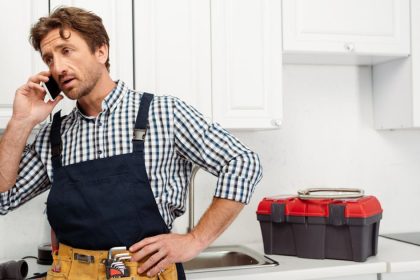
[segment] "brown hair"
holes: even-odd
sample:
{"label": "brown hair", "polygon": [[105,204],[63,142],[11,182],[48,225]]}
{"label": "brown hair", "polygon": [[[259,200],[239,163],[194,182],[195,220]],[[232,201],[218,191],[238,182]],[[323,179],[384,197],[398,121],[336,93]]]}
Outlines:
{"label": "brown hair", "polygon": [[[87,43],[92,53],[94,53],[97,48],[107,44],[109,51],[109,38],[104,26],[101,18],[92,12],[74,7],[59,7],[53,11],[53,13],[46,17],[41,17],[36,24],[33,25],[30,31],[30,41],[35,50],[40,51],[40,43],[47,35],[51,31],[58,28],[62,39],[67,39],[72,35],[70,34],[66,37],[65,29],[71,29],[77,31]],[[109,60],[109,52],[108,54],[108,58],[105,65],[109,72],[110,65]]]}

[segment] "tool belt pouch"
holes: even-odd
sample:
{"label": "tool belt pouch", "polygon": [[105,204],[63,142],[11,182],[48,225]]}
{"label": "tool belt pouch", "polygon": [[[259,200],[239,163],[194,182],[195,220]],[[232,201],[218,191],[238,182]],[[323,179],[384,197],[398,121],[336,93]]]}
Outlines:
{"label": "tool belt pouch", "polygon": [[160,280],[177,280],[178,278],[177,269],[175,264],[172,264],[171,266],[166,269],[161,273],[157,276],[157,279]]}
{"label": "tool belt pouch", "polygon": [[68,279],[69,271],[70,273],[71,260],[69,257],[65,256],[58,255],[58,252],[52,254],[53,260],[53,261],[52,265],[50,269],[47,273],[47,280],[50,279]]}
{"label": "tool belt pouch", "polygon": [[128,272],[127,276],[123,276],[119,277],[114,274],[113,277],[109,274],[108,273],[108,269],[106,269],[106,275],[107,279],[115,279],[122,280],[126,279],[133,280],[177,280],[178,278],[176,266],[175,264],[172,265],[166,269],[161,273],[160,274],[153,277],[149,277],[145,275],[139,275],[137,274],[138,264],[137,262],[133,262],[127,261],[129,262],[124,262]]}

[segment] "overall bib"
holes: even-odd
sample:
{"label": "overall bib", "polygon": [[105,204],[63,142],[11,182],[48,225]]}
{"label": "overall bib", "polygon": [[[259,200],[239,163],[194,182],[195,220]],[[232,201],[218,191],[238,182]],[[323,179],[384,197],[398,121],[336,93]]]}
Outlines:
{"label": "overall bib", "polygon": [[[153,98],[151,94],[146,93],[142,95],[135,125],[132,153],[113,156],[108,158],[91,160],[62,167],[61,117],[59,112],[54,115],[50,139],[52,152],[53,178],[53,184],[47,200],[47,214],[49,222],[60,243],[59,260],[55,256],[54,262],[59,261],[60,268],[59,272],[50,271],[47,279],[105,279],[105,265],[93,257],[102,258],[110,248],[124,246],[128,247],[144,238],[169,232],[168,228],[160,214],[146,173],[144,155],[144,137],[147,127],[149,106]],[[181,263],[173,266],[175,278],[154,278],[157,279],[186,279]],[[118,279],[149,279],[137,275],[136,270],[137,263],[126,262],[132,267],[131,277]],[[78,256],[92,256],[92,262],[86,262],[86,258]]]}

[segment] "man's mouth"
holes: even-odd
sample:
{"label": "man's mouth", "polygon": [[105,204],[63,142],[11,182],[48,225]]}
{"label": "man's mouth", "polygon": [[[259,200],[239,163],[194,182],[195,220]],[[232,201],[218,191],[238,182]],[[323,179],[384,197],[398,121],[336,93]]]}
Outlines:
{"label": "man's mouth", "polygon": [[76,79],[73,77],[69,77],[67,78],[63,78],[61,81],[61,87],[62,89],[66,89],[69,88],[72,84],[72,82]]}

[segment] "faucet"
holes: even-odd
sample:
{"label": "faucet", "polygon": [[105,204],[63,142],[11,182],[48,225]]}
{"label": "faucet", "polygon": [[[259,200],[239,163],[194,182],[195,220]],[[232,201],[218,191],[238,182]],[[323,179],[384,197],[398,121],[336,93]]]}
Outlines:
{"label": "faucet", "polygon": [[191,174],[190,179],[189,188],[189,207],[188,211],[189,213],[188,226],[187,231],[190,232],[191,232],[194,227],[194,194],[195,190],[194,183],[195,177],[197,173],[200,168],[198,165],[193,165]]}

